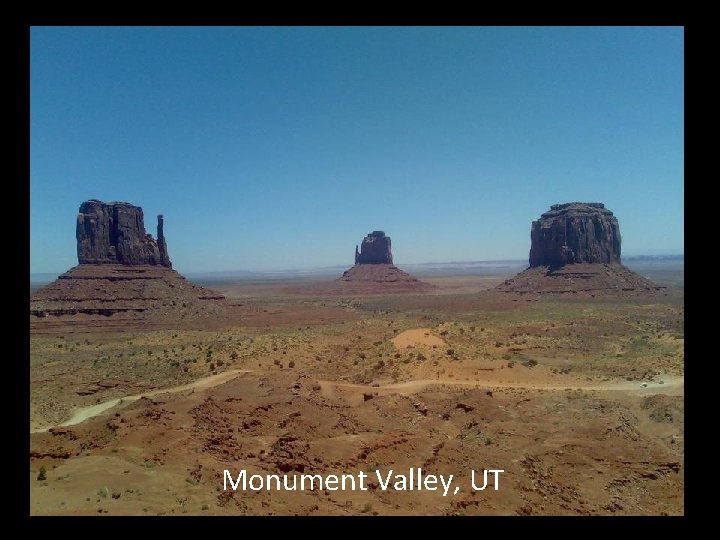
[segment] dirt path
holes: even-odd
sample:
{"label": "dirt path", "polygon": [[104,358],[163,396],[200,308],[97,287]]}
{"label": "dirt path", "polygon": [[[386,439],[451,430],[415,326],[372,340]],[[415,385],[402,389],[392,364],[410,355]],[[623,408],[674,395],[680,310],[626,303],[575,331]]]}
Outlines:
{"label": "dirt path", "polygon": [[376,392],[380,394],[410,394],[419,392],[432,385],[463,386],[486,388],[490,389],[501,388],[509,388],[533,390],[551,390],[556,391],[573,390],[616,391],[644,393],[669,393],[684,388],[684,376],[667,376],[659,378],[664,382],[618,381],[588,385],[571,385],[559,383],[555,384],[537,383],[530,381],[523,383],[482,380],[468,381],[425,379],[409,381],[378,386],[329,381],[318,381],[324,394],[332,394],[334,389],[343,388]]}
{"label": "dirt path", "polygon": [[[322,393],[327,397],[335,396],[336,390],[345,389],[383,394],[397,394],[406,395],[419,392],[433,385],[460,386],[494,389],[509,388],[532,390],[550,390],[554,391],[575,390],[598,391],[620,391],[640,394],[669,393],[684,389],[684,376],[664,376],[659,379],[664,382],[617,381],[587,385],[555,384],[539,383],[531,381],[523,382],[506,382],[487,380],[461,381],[446,379],[422,379],[376,386],[324,380],[318,380]],[[253,371],[236,369],[210,376],[179,386],[154,390],[143,393],[110,400],[105,402],[75,410],[71,418],[56,426],[49,426],[42,428],[31,429],[29,433],[45,432],[54,427],[65,427],[75,425],[97,416],[114,407],[126,405],[144,397],[150,397],[170,393],[177,393],[189,390],[203,390],[228,382],[243,373],[249,373]]]}
{"label": "dirt path", "polygon": [[168,393],[177,393],[189,390],[204,390],[222,384],[231,380],[243,373],[247,373],[252,372],[249,370],[234,369],[207,377],[179,386],[167,388],[157,389],[139,394],[117,398],[101,403],[75,410],[71,418],[57,426],[48,426],[44,428],[31,429],[29,433],[45,432],[54,427],[65,427],[75,425],[83,422],[119,405],[126,405],[144,397],[151,397]]}

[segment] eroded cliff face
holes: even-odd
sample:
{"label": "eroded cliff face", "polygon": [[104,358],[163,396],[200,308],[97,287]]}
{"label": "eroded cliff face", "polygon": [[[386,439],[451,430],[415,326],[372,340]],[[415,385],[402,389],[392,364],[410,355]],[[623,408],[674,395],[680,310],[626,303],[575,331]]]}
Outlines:
{"label": "eroded cliff face", "polygon": [[361,245],[359,255],[356,248],[355,264],[393,264],[391,245],[391,239],[382,231],[373,231],[364,238]]}
{"label": "eroded cliff face", "polygon": [[158,241],[145,232],[143,208],[122,202],[105,203],[97,200],[90,200],[81,204],[76,225],[78,264],[158,265],[172,268],[169,257],[163,229],[163,216],[158,216]]}
{"label": "eroded cliff face", "polygon": [[601,203],[567,203],[554,205],[536,221],[532,222],[531,235],[531,247],[529,259],[530,266],[558,266],[577,263],[620,263],[621,239],[617,218]]}

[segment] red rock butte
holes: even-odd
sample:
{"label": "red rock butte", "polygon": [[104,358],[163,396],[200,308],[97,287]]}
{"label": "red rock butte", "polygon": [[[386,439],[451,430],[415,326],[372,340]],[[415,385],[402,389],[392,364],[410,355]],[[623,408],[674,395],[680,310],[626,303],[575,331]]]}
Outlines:
{"label": "red rock butte", "polygon": [[391,238],[382,231],[373,231],[364,238],[360,246],[355,248],[355,265],[344,272],[337,282],[340,286],[337,292],[364,294],[403,293],[419,293],[431,291],[436,287],[432,285],[421,281],[393,265],[393,257],[391,247]]}
{"label": "red rock butte", "polygon": [[621,238],[618,220],[602,203],[586,203],[574,202],[554,205],[531,225],[531,247],[529,257],[529,268],[495,288],[499,292],[525,295],[542,294],[594,296],[599,295],[631,296],[654,293],[664,288],[621,265]]}
{"label": "red rock butte", "polygon": [[104,203],[96,200],[89,200],[81,204],[76,223],[77,255],[79,264],[60,276],[57,280],[38,290],[30,298],[30,329],[36,332],[72,331],[75,327],[77,331],[106,330],[139,326],[145,327],[162,326],[166,323],[190,323],[194,320],[216,318],[227,315],[227,308],[222,295],[193,284],[172,269],[164,233],[164,220],[162,215],[158,216],[158,240],[145,232],[144,220],[142,208],[123,202]]}

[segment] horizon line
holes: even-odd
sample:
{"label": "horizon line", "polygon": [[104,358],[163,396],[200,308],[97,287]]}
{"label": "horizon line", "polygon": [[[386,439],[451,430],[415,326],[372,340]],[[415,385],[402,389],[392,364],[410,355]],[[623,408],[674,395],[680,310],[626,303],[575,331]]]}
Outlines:
{"label": "horizon line", "polygon": [[[289,268],[268,268],[264,269],[240,268],[225,270],[201,270],[183,271],[182,273],[187,275],[198,274],[243,273],[277,273],[300,272],[305,271],[344,268],[353,266],[353,264],[339,263],[339,264],[315,266],[309,266]],[[515,263],[528,262],[527,258],[510,258],[506,259],[489,259],[467,260],[437,261],[430,261],[419,263],[392,263],[396,266],[420,266],[458,264],[499,263]],[[684,251],[682,252],[673,252],[653,254],[630,254],[620,259],[629,259],[641,257],[657,258],[670,257],[684,257]],[[30,272],[30,276],[35,275],[50,274],[59,275],[68,271],[67,269],[62,271],[44,272]]]}

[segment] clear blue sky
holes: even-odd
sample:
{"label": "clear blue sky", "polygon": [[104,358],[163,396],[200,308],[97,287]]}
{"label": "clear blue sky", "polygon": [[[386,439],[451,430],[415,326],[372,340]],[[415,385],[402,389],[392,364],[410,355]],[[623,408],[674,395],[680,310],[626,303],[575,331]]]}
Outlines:
{"label": "clear blue sky", "polygon": [[371,230],[384,229],[392,238],[396,264],[409,263],[527,258],[530,242],[530,223],[554,203],[573,201],[604,202],[619,218],[625,253],[684,252],[684,37],[682,28],[569,28],[531,27],[413,28],[35,27],[31,29],[30,132],[30,272],[60,272],[76,264],[75,219],[80,202],[91,198],[126,201],[144,207],[147,228],[155,236],[155,214],[164,213],[170,256],[180,272],[252,269],[285,269],[353,263],[354,246]]}

